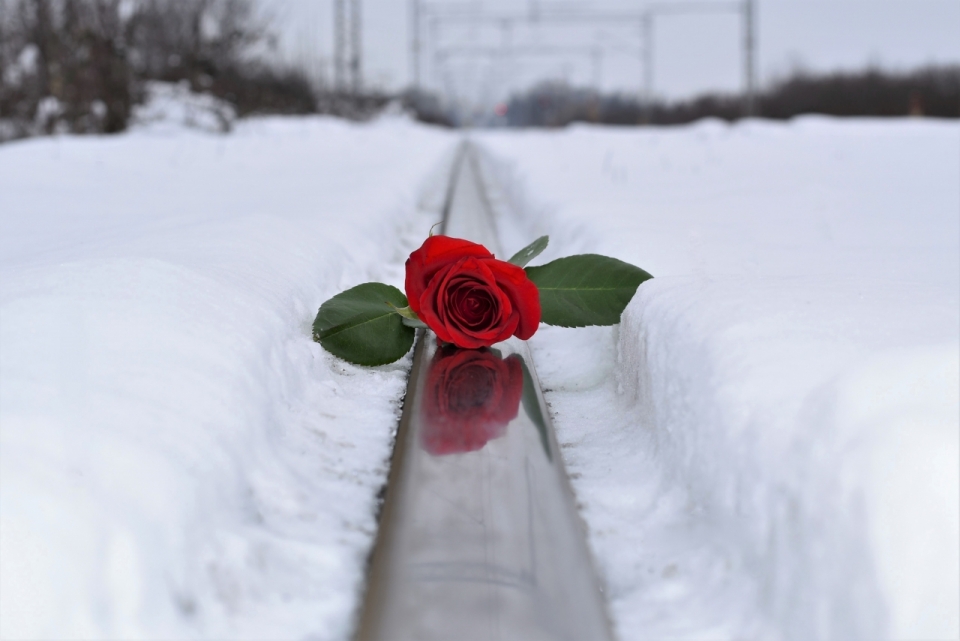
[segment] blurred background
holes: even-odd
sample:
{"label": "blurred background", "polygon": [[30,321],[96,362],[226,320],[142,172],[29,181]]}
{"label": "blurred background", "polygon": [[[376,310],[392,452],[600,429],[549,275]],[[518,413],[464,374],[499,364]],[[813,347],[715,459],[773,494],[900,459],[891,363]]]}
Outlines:
{"label": "blurred background", "polygon": [[234,118],[254,114],[329,113],[362,120],[384,110],[407,112],[423,121],[450,126],[560,126],[579,121],[626,125],[686,123],[706,116],[732,120],[747,116],[786,119],[805,112],[845,116],[960,116],[960,2],[953,0],[661,0],[651,2],[539,0],[113,0],[0,0],[0,140],[57,132],[106,133],[122,131],[151,111],[137,108],[173,95],[189,101],[217,128],[228,129]]}

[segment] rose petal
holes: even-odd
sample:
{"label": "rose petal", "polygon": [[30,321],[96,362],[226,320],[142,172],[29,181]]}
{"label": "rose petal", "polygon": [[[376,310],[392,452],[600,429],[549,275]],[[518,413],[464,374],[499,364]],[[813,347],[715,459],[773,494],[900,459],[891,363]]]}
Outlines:
{"label": "rose petal", "polygon": [[492,254],[483,246],[466,240],[437,235],[426,239],[421,247],[414,251],[406,261],[405,292],[413,312],[420,314],[420,301],[425,290],[434,277],[445,267],[466,257],[493,258]]}
{"label": "rose petal", "polygon": [[498,285],[505,293],[519,314],[519,321],[516,336],[523,340],[530,338],[537,330],[541,317],[541,310],[539,292],[536,286],[527,276],[523,268],[504,261],[494,260],[483,261],[494,276]]}
{"label": "rose petal", "polygon": [[[466,348],[475,348],[489,346],[515,335],[524,340],[535,334],[540,321],[541,313],[538,290],[521,267],[490,257],[464,256],[438,269],[433,275],[420,297],[410,303],[427,325],[444,341]],[[446,257],[459,250],[457,240],[447,238],[445,242]],[[464,240],[468,248],[483,247]]]}
{"label": "rose petal", "polygon": [[[492,272],[486,266],[487,260],[467,257],[441,270],[431,282],[421,298],[421,319],[443,340],[464,348],[474,348],[485,347],[510,337],[514,333],[518,320],[509,299],[498,286]],[[456,311],[455,295],[460,287],[471,287],[482,288],[497,308],[497,315],[491,315],[489,325],[477,326],[466,322]]]}

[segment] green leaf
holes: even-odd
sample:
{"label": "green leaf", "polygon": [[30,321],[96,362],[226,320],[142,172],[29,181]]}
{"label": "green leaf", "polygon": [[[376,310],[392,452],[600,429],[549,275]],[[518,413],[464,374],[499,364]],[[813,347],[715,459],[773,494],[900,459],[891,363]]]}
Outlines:
{"label": "green leaf", "polygon": [[409,303],[403,293],[397,288],[379,283],[365,283],[340,293],[324,303],[320,308],[313,325],[314,338],[329,352],[352,363],[368,366],[381,365],[393,362],[404,356],[413,344],[415,331],[403,324],[403,317],[396,311]]}
{"label": "green leaf", "polygon": [[424,329],[428,328],[428,325],[417,318],[412,319],[407,317],[403,317],[402,320],[403,325],[410,328],[417,329]]}
{"label": "green leaf", "polygon": [[417,314],[408,306],[401,308],[395,308],[395,312],[401,316],[403,324],[412,328],[427,328],[428,326],[420,320]]}
{"label": "green leaf", "polygon": [[542,312],[542,323],[567,327],[579,327],[595,325],[613,325],[619,323],[621,314],[632,298],[638,286],[653,276],[642,269],[613,258],[592,254],[583,254],[558,259],[545,265],[525,268],[527,275],[538,287]]}
{"label": "green leaf", "polygon": [[542,236],[524,248],[519,251],[507,261],[518,266],[522,267],[526,266],[529,262],[540,254],[547,247],[549,240],[549,236]]}

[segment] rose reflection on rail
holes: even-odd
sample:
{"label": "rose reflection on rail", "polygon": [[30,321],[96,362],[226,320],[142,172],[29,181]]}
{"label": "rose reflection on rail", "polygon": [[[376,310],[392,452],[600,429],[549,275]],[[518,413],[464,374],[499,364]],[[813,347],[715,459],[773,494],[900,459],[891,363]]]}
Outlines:
{"label": "rose reflection on rail", "polygon": [[438,347],[429,365],[422,408],[423,429],[421,433],[423,449],[436,456],[480,450],[491,440],[503,435],[509,422],[517,417],[524,386],[522,359],[516,353],[504,359],[496,351],[488,349],[460,349],[452,346]]}

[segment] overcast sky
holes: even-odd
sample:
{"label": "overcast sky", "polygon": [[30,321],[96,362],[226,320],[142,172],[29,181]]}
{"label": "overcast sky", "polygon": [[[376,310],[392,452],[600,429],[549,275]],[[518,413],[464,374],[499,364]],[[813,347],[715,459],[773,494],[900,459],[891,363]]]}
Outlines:
{"label": "overcast sky", "polygon": [[[818,71],[863,68],[871,64],[893,69],[906,69],[930,63],[960,63],[960,0],[758,0],[759,80],[768,81],[798,68]],[[640,32],[636,22],[603,26],[584,25],[516,27],[510,36],[513,45],[563,46],[574,51],[551,55],[524,55],[494,62],[476,58],[458,58],[441,67],[431,64],[433,56],[423,55],[424,83],[486,101],[545,79],[564,79],[573,84],[634,92],[640,89],[642,69],[639,56]],[[710,90],[738,90],[742,85],[740,18],[736,14],[662,16],[655,21],[654,56],[654,89],[660,97],[679,98]],[[390,91],[410,84],[409,0],[363,0],[364,75],[366,82]],[[263,0],[274,9],[285,53],[291,58],[309,60],[329,74],[332,48],[332,0]],[[500,45],[504,36],[499,27],[446,27],[430,40],[440,46]],[[599,10],[639,9],[643,2],[538,0],[543,12],[554,4]],[[473,0],[472,5],[491,12],[525,12],[531,0]],[[599,45],[603,50],[602,60],[588,54]]]}

